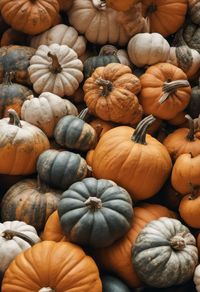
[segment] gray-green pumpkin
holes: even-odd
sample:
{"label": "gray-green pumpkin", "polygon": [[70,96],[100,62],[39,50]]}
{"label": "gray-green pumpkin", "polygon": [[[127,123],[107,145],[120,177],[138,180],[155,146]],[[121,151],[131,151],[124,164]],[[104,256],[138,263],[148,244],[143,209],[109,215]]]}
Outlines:
{"label": "gray-green pumpkin", "polygon": [[84,119],[87,113],[88,109],[86,107],[86,109],[82,111],[79,115],[79,116],[70,115],[64,116],[64,117],[60,119],[55,128],[54,133],[54,137],[57,143],[62,146],[71,149],[75,149],[81,151],[87,151],[95,147],[95,146],[97,142],[97,136],[96,132],[94,128],[84,121]]}
{"label": "gray-green pumpkin", "polygon": [[126,284],[116,277],[114,276],[108,275],[104,275],[100,277],[102,278],[101,279],[103,288],[102,292],[131,292],[131,291],[127,286]]}
{"label": "gray-green pumpkin", "polygon": [[198,263],[198,251],[196,245],[196,240],[187,227],[182,224],[179,220],[163,217],[152,221],[139,233],[132,250],[132,259],[134,267],[138,275],[143,282],[150,286],[161,288],[169,287],[173,285],[178,285],[188,281],[188,280],[192,278],[195,268]]}
{"label": "gray-green pumpkin", "polygon": [[104,179],[86,178],[81,181],[71,185],[69,189],[62,194],[58,207],[58,212],[63,233],[68,237],[70,241],[82,245],[86,245],[95,248],[107,247],[127,233],[130,228],[133,214],[132,201],[130,196],[126,190],[120,187],[112,181]]}
{"label": "gray-green pumpkin", "polygon": [[41,180],[48,184],[49,186],[63,190],[65,190],[72,184],[86,177],[88,172],[88,167],[86,162],[84,158],[79,155],[72,152],[66,151],[61,151],[50,149],[51,150],[44,151],[39,157],[37,161],[37,171],[39,176]]}

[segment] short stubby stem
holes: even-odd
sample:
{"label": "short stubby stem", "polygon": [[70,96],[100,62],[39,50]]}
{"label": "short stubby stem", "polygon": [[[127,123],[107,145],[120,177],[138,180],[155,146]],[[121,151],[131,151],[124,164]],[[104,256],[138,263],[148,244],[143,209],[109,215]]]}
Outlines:
{"label": "short stubby stem", "polygon": [[62,68],[58,60],[58,58],[56,54],[52,54],[51,52],[48,52],[48,58],[49,56],[52,60],[52,64],[50,66],[50,71],[55,74],[60,73],[62,70]]}
{"label": "short stubby stem", "polygon": [[102,208],[102,203],[101,199],[100,199],[96,197],[90,197],[85,201],[85,205],[89,208],[94,210]]}
{"label": "short stubby stem", "polygon": [[111,81],[100,78],[98,78],[95,83],[100,86],[100,87],[102,90],[101,95],[104,96],[108,96],[111,91],[113,90],[113,86]]}
{"label": "short stubby stem", "polygon": [[171,248],[177,251],[181,251],[182,250],[186,247],[186,243],[184,238],[183,238],[182,234],[178,234],[176,235],[170,239],[170,244]]}

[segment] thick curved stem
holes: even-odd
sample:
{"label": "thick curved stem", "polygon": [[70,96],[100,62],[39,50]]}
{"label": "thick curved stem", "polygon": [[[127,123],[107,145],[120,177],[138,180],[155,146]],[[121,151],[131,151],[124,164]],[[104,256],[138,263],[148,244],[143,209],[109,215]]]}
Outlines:
{"label": "thick curved stem", "polygon": [[171,248],[177,251],[182,251],[186,246],[185,239],[183,237],[183,233],[180,233],[174,236],[174,237],[170,239],[170,244]]}
{"label": "thick curved stem", "polygon": [[55,74],[60,73],[62,70],[62,68],[58,60],[58,58],[56,54],[52,54],[51,52],[48,52],[47,56],[48,54],[48,58],[49,56],[52,60],[52,63],[50,67],[51,72]]}
{"label": "thick curved stem", "polygon": [[21,128],[22,128],[22,126],[18,115],[14,109],[8,109],[9,119],[10,117],[9,124],[17,126]]}
{"label": "thick curved stem", "polygon": [[96,8],[100,10],[105,10],[107,8],[106,3],[106,1],[104,0],[92,0],[93,6]]}
{"label": "thick curved stem", "polygon": [[188,119],[189,123],[189,131],[186,137],[186,139],[190,141],[194,141],[195,139],[194,133],[195,131],[194,121],[189,115],[185,115],[185,118]]}
{"label": "thick curved stem", "polygon": [[104,96],[108,96],[111,91],[112,91],[113,87],[112,83],[111,81],[100,78],[98,78],[95,83],[101,87],[99,88],[103,88],[102,89],[101,95]]}
{"label": "thick curved stem", "polygon": [[11,230],[4,230],[1,235],[3,237],[7,240],[12,240],[15,236],[20,238],[24,240],[30,244],[32,247],[35,243],[31,238],[24,234],[23,233]]}
{"label": "thick curved stem", "polygon": [[147,144],[146,141],[146,135],[148,127],[157,119],[151,115],[149,116],[148,116],[141,121],[136,128],[133,135],[132,134],[131,140],[137,143],[145,145]]}
{"label": "thick curved stem", "polygon": [[101,199],[100,199],[96,197],[90,197],[85,201],[85,205],[89,208],[94,210],[99,209],[102,207],[102,203]]}
{"label": "thick curved stem", "polygon": [[167,100],[170,96],[173,93],[178,89],[183,87],[187,87],[191,85],[189,84],[188,80],[176,80],[174,81],[168,82],[164,82],[163,86],[163,90],[164,94],[162,96],[159,100],[160,105],[161,104]]}
{"label": "thick curved stem", "polygon": [[81,111],[77,117],[82,120],[85,121],[87,116],[88,116],[89,110],[87,107]]}

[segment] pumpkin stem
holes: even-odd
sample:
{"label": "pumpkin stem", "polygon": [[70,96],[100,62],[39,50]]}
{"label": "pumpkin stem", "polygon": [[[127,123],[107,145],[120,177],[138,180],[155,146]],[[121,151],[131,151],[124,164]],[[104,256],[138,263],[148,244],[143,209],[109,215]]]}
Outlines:
{"label": "pumpkin stem", "polygon": [[85,205],[89,208],[95,211],[96,209],[100,209],[102,207],[102,203],[101,199],[100,199],[96,197],[90,197],[85,201]]}
{"label": "pumpkin stem", "polygon": [[37,177],[37,186],[38,184],[37,190],[41,193],[46,193],[49,189],[49,188],[45,182],[40,179],[39,174]]}
{"label": "pumpkin stem", "polygon": [[168,82],[164,82],[163,87],[162,89],[164,93],[160,99],[159,98],[159,103],[161,104],[167,100],[170,96],[173,93],[178,89],[183,87],[187,87],[191,85],[189,84],[188,80],[176,80],[174,81]]}
{"label": "pumpkin stem", "polygon": [[51,52],[48,52],[47,56],[48,54],[48,58],[49,56],[52,60],[52,63],[50,67],[50,71],[55,74],[60,73],[62,70],[62,68],[58,60],[58,58],[56,54],[52,54]]}
{"label": "pumpkin stem", "polygon": [[100,78],[99,78],[94,82],[98,85],[100,85],[100,89],[102,89],[101,95],[104,96],[108,96],[111,91],[112,91],[113,87],[112,83],[111,81]]}
{"label": "pumpkin stem", "polygon": [[1,236],[7,240],[12,240],[14,236],[15,237],[18,237],[24,240],[30,244],[32,247],[35,243],[31,238],[24,234],[23,233],[11,230],[4,230],[1,235]]}
{"label": "pumpkin stem", "polygon": [[8,109],[9,119],[10,117],[10,119],[8,123],[12,125],[18,126],[18,127],[22,128],[22,126],[18,115],[15,110],[11,108],[12,109]]}
{"label": "pumpkin stem", "polygon": [[85,121],[86,118],[89,112],[89,110],[87,107],[81,111],[77,117],[82,120]]}
{"label": "pumpkin stem", "polygon": [[38,292],[55,292],[55,290],[49,287],[45,287],[41,288]]}
{"label": "pumpkin stem", "polygon": [[93,6],[98,9],[101,10],[105,10],[107,8],[106,5],[106,1],[104,0],[92,0]]}
{"label": "pumpkin stem", "polygon": [[148,127],[157,119],[152,115],[149,115],[140,122],[137,126],[135,130],[133,136],[132,134],[131,140],[137,143],[145,145],[147,144],[146,141],[146,135]]}
{"label": "pumpkin stem", "polygon": [[13,78],[14,80],[15,72],[11,71],[12,72],[6,72],[4,76],[3,83],[7,85],[11,85],[12,83]]}
{"label": "pumpkin stem", "polygon": [[170,244],[171,248],[177,251],[182,251],[186,246],[185,239],[183,237],[184,233],[180,233],[176,235],[170,239]]}
{"label": "pumpkin stem", "polygon": [[117,55],[117,51],[118,51],[116,47],[112,45],[106,45],[102,46],[99,52],[99,56],[106,55]]}
{"label": "pumpkin stem", "polygon": [[194,121],[188,114],[184,116],[186,117],[184,118],[188,119],[189,123],[189,131],[186,137],[186,139],[190,141],[194,141],[195,140],[194,131],[195,133],[194,128],[195,128],[194,123]]}

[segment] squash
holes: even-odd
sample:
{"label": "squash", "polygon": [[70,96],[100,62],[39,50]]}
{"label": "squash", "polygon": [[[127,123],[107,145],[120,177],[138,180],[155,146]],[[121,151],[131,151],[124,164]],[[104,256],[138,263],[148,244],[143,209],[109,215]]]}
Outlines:
{"label": "squash", "polygon": [[17,114],[13,109],[8,109],[9,118],[5,118],[0,120],[0,174],[19,175],[25,175],[32,174],[36,172],[36,162],[40,154],[45,150],[49,149],[50,145],[47,136],[38,128],[24,121],[20,120]]}
{"label": "squash", "polygon": [[36,243],[40,241],[40,239],[34,227],[25,223],[25,222],[14,220],[16,221],[8,221],[1,223],[0,224],[0,243],[1,247],[0,252],[0,272],[3,273],[5,272],[9,265],[16,256],[23,251],[29,248]]}
{"label": "squash", "polygon": [[48,92],[43,92],[39,97],[35,97],[32,95],[28,96],[26,102],[25,100],[23,104],[21,110],[21,115],[22,119],[38,127],[49,137],[53,137],[54,129],[58,122],[63,116],[68,115],[78,115],[77,109],[69,100],[63,99],[56,95],[52,93]]}
{"label": "squash", "polygon": [[200,25],[200,18],[199,20],[200,8],[199,1],[197,0],[188,0],[188,12],[189,16],[193,23]]}
{"label": "squash", "polygon": [[141,120],[143,112],[142,108],[138,101],[136,94],[138,94],[141,88],[141,86],[138,78],[134,75],[129,67],[125,65],[115,63],[111,63],[104,67],[100,67],[96,68],[91,77],[86,80],[83,86],[84,94],[84,100],[90,112],[97,117],[102,119],[106,121],[110,121],[118,123],[127,124],[131,124],[133,125],[137,123]]}
{"label": "squash", "polygon": [[28,46],[30,39],[29,41],[30,36],[21,32],[17,31],[12,28],[8,28],[2,35],[0,45],[1,43],[1,47],[5,46],[14,45]]}
{"label": "squash", "polygon": [[74,50],[65,45],[52,44],[48,46],[42,45],[39,47],[34,55],[30,60],[30,65],[28,68],[30,79],[33,84],[33,88],[37,93],[41,93],[46,91],[53,93],[62,97],[66,95],[72,95],[79,86],[79,84],[83,79],[83,66],[82,62],[78,59],[77,55]]}
{"label": "squash", "polygon": [[138,236],[133,247],[132,254],[132,260],[139,277],[146,284],[153,287],[163,288],[184,283],[192,278],[195,268],[198,263],[198,254],[195,237],[191,234],[189,229],[178,220],[172,218],[162,217],[157,220],[153,220],[144,227]]}
{"label": "squash", "polygon": [[200,113],[200,80],[199,80],[197,85],[193,87],[192,86],[192,91],[190,101],[188,105],[187,110],[188,113],[193,119],[198,118],[198,117]]}
{"label": "squash", "polygon": [[103,275],[102,274],[101,279],[103,288],[103,292],[131,292],[127,285],[118,278],[114,276],[107,274]]}
{"label": "squash", "polygon": [[102,136],[93,152],[93,156],[91,160],[91,165],[94,177],[99,178],[111,179],[128,191],[134,200],[143,200],[151,197],[159,191],[169,176],[172,166],[171,159],[165,147],[154,138],[147,134],[146,131],[149,125],[153,123],[155,119],[151,116],[148,116],[140,122],[135,131],[133,128],[126,126],[120,126],[110,130]]}
{"label": "squash", "polygon": [[109,246],[128,232],[131,226],[131,222],[133,215],[132,201],[130,196],[126,190],[120,187],[113,182],[109,180],[102,179],[98,180],[94,178],[86,178],[81,181],[75,183],[68,188],[62,195],[58,207],[58,212],[63,233],[68,237],[70,241],[82,245],[97,248]]}
{"label": "squash", "polygon": [[196,290],[198,292],[200,291],[200,264],[198,265],[197,265],[195,269],[194,274],[193,280],[195,284]]}
{"label": "squash", "polygon": [[116,242],[110,246],[102,249],[97,249],[93,252],[95,260],[100,267],[109,272],[112,272],[120,278],[128,285],[132,288],[140,287],[143,285],[137,275],[135,268],[132,263],[131,256],[132,248],[137,237],[141,230],[151,221],[158,218],[163,217],[167,217],[174,218],[174,213],[165,207],[157,204],[143,204],[133,208],[134,215],[132,221],[131,228],[126,235]]}
{"label": "squash", "polygon": [[32,37],[30,43],[31,47],[35,48],[36,49],[41,45],[50,45],[56,43],[60,45],[66,45],[71,48],[76,52],[78,56],[82,56],[85,52],[86,48],[86,40],[84,36],[79,35],[75,28],[72,27],[65,24],[58,24],[40,34]]}
{"label": "squash", "polygon": [[185,109],[189,103],[190,99],[191,92],[191,88],[189,83],[187,79],[187,75],[179,68],[174,65],[167,63],[159,63],[149,67],[146,71],[140,78],[141,86],[142,88],[140,92],[139,100],[144,110],[145,114],[152,114],[156,117],[167,120],[173,119],[177,114]]}
{"label": "squash", "polygon": [[16,220],[23,221],[35,227],[39,232],[43,229],[46,222],[49,216],[57,209],[58,203],[60,199],[61,191],[52,189],[38,179],[25,179],[12,186],[4,195],[1,204],[1,217],[3,221],[9,221]]}
{"label": "squash", "polygon": [[1,13],[6,22],[10,25],[15,29],[22,32],[33,35],[40,33],[46,30],[51,27],[54,23],[57,17],[59,10],[59,5],[57,0],[20,0],[16,1],[10,0],[0,0],[0,7]]}
{"label": "squash", "polygon": [[128,50],[128,55],[132,63],[138,67],[143,67],[146,65],[150,65],[158,63],[167,61],[170,51],[170,46],[166,39],[160,34],[158,33],[138,33],[129,40],[128,45],[127,52]]}
{"label": "squash", "polygon": [[168,0],[143,0],[142,2],[143,10],[143,14],[149,24],[150,30],[150,32],[157,32],[164,36],[165,37],[170,35],[176,32],[182,25],[185,19],[185,18],[187,11],[188,5],[187,0],[174,0],[176,1]]}
{"label": "squash", "polygon": [[[14,260],[6,271],[2,284],[2,292],[21,291],[19,292],[36,291],[50,291],[58,291],[66,292],[71,290],[83,292],[91,291],[100,292],[102,291],[102,287],[97,266],[91,257],[87,256],[81,248],[71,243],[65,242],[58,243],[51,241],[44,241],[34,245],[33,247],[18,255]],[[48,259],[48,265],[47,262],[47,257]]]}
{"label": "squash", "polygon": [[84,179],[87,175],[88,170],[86,160],[78,154],[72,152],[66,151],[60,151],[52,149],[45,151],[38,157],[37,164],[37,171],[41,180],[50,185],[51,187],[60,189],[65,191],[70,185],[77,181]]}

